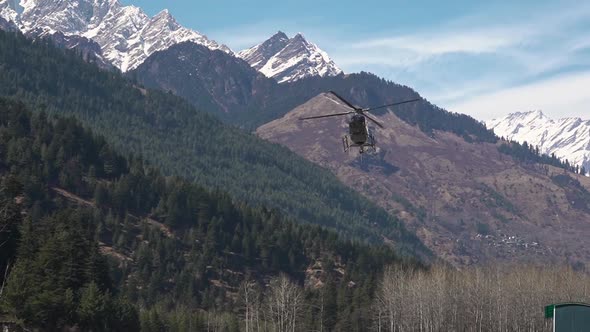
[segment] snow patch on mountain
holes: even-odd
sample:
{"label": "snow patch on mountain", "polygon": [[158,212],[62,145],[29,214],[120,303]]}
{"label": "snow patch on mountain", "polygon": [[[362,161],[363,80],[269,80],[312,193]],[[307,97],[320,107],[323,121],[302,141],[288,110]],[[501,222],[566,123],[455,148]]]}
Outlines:
{"label": "snow patch on mountain", "polygon": [[540,152],[545,153],[549,155],[554,154],[562,160],[567,160],[576,165],[583,166],[586,170],[590,170],[590,121],[581,119],[577,117],[564,118],[556,120],[551,119],[544,115],[542,111],[532,111],[530,112],[519,112],[510,114],[505,117],[488,121],[486,124],[488,128],[493,129],[496,135],[504,137],[509,140],[513,140],[521,143],[526,142],[539,147]]}
{"label": "snow patch on mountain", "polygon": [[25,9],[15,0],[0,0],[0,18],[4,19],[7,22],[12,22],[13,24],[18,26],[20,24],[19,15]]}
{"label": "snow patch on mountain", "polygon": [[124,72],[134,69],[142,63],[149,56],[155,52],[163,50],[182,42],[191,41],[214,50],[221,50],[229,54],[234,54],[227,46],[219,44],[196,31],[182,27],[166,9],[152,18],[148,17],[140,8],[133,6],[123,6],[116,0],[0,0],[0,17],[15,23],[23,33],[39,36],[49,35],[60,32],[67,36],[76,35],[94,40],[99,44],[106,59]]}
{"label": "snow patch on mountain", "polygon": [[273,78],[280,83],[291,82],[304,78],[314,76],[318,76],[322,77],[340,75],[342,71],[327,54],[316,45],[306,40],[302,34],[298,34],[292,38],[288,38],[284,33],[279,31],[279,32],[263,43],[242,51],[238,53],[238,56],[246,61],[253,67],[268,77]]}

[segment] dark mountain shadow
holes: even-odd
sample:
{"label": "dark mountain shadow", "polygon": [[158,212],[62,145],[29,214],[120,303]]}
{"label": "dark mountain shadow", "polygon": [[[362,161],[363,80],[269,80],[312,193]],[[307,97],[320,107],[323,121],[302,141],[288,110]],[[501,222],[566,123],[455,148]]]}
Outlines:
{"label": "dark mountain shadow", "polygon": [[387,152],[385,150],[381,150],[377,152],[366,152],[360,155],[348,164],[363,171],[367,173],[373,172],[377,172],[387,176],[391,175],[398,172],[401,169],[385,160],[385,156]]}

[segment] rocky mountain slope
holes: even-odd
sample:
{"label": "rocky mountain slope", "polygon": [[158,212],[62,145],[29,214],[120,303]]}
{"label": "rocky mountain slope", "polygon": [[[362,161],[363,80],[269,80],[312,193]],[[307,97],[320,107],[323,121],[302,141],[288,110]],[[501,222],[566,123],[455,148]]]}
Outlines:
{"label": "rocky mountain slope", "polygon": [[102,50],[99,44],[92,40],[81,36],[73,35],[66,35],[60,32],[56,32],[52,34],[44,37],[49,40],[54,44],[59,47],[66,49],[75,49],[82,57],[87,62],[92,63],[103,69],[109,70],[113,69],[113,65],[104,57]]}
{"label": "rocky mountain slope", "polygon": [[505,117],[488,121],[487,126],[495,132],[498,136],[502,136],[509,140],[528,143],[538,147],[541,153],[551,155],[553,154],[559,158],[584,168],[590,171],[590,121],[585,121],[579,118],[565,118],[554,120],[544,115],[542,111],[532,111],[530,112],[519,112],[510,114]]}
{"label": "rocky mountain slope", "polygon": [[293,82],[307,77],[314,76],[322,77],[339,75],[343,72],[330,58],[327,53],[322,50],[316,45],[306,40],[302,34],[298,34],[292,38],[280,31],[264,42],[238,53],[238,56],[246,61],[254,68],[258,70],[266,76],[273,78],[280,83]]}
{"label": "rocky mountain slope", "polygon": [[361,157],[354,151],[347,154],[343,152],[341,138],[347,130],[346,117],[321,119],[313,121],[300,121],[299,117],[345,111],[346,107],[329,95],[321,94],[276,120],[257,128],[257,133],[260,137],[282,144],[308,159],[331,170],[345,183],[400,217],[432,250],[454,264],[465,265],[496,261],[567,261],[573,264],[590,262],[590,249],[584,243],[590,232],[589,179],[546,165],[523,165],[498,152],[498,143],[470,143],[452,133],[435,130],[430,135],[402,120],[390,111],[377,116],[386,128],[374,129],[378,145],[377,153]]}
{"label": "rocky mountain slope", "polygon": [[259,98],[278,84],[274,80],[266,77],[250,66],[244,61],[223,52],[213,51],[203,46],[190,42],[186,42],[175,45],[164,51],[158,52],[147,58],[145,62],[134,71],[130,72],[131,76],[138,79],[145,86],[174,92],[177,96],[181,96],[201,110],[205,110],[225,120],[236,119],[238,114],[245,114],[260,108]]}
{"label": "rocky mountain slope", "polygon": [[133,6],[124,6],[115,0],[0,0],[0,17],[9,22],[14,22],[23,33],[38,36],[50,35],[59,32],[67,36],[75,35],[91,39],[99,44],[106,59],[113,65],[125,72],[135,68],[154,52],[165,49],[180,42],[189,41],[214,49],[219,49],[232,55],[232,51],[228,47],[211,40],[199,32],[182,27],[171,15],[166,9],[150,19],[140,8]]}

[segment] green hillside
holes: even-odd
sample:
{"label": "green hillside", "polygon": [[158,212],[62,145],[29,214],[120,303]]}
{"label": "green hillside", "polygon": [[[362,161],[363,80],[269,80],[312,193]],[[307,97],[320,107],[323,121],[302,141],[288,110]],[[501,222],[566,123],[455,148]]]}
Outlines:
{"label": "green hillside", "polygon": [[[137,159],[129,161],[114,152],[102,138],[97,138],[72,120],[60,118],[49,120],[44,112],[29,113],[21,103],[0,99],[0,259],[0,270],[9,272],[4,291],[0,295],[0,315],[9,315],[29,328],[41,327],[45,330],[59,330],[68,326],[97,331],[159,331],[164,330],[183,331],[189,323],[197,329],[211,323],[216,311],[227,331],[237,330],[240,314],[239,288],[246,280],[254,287],[261,287],[258,296],[262,296],[267,281],[283,272],[296,286],[308,281],[326,285],[320,292],[313,287],[305,288],[306,311],[302,311],[300,326],[312,329],[320,325],[328,329],[362,330],[370,321],[370,300],[377,287],[376,281],[386,264],[418,266],[410,261],[402,261],[389,247],[360,245],[340,240],[336,234],[318,226],[294,224],[276,211],[233,203],[228,195],[221,192],[212,192],[176,177],[165,177]],[[314,265],[317,272],[308,272]],[[0,284],[5,281],[2,273]]]}
{"label": "green hillside", "polygon": [[84,62],[74,52],[65,52],[44,41],[33,42],[20,35],[0,31],[0,95],[23,99],[36,110],[41,109],[49,114],[70,115],[80,120],[83,125],[102,135],[119,151],[142,158],[151,165],[157,167],[166,175],[177,175],[197,182],[207,188],[227,191],[234,201],[279,209],[295,220],[331,227],[344,235],[374,242],[381,242],[384,236],[413,252],[424,252],[423,247],[414,235],[408,233],[399,221],[343,185],[331,173],[306,161],[280,146],[267,143],[254,136],[226,126],[208,114],[196,110],[183,100],[168,93],[144,89],[122,77],[119,73],[102,71]]}

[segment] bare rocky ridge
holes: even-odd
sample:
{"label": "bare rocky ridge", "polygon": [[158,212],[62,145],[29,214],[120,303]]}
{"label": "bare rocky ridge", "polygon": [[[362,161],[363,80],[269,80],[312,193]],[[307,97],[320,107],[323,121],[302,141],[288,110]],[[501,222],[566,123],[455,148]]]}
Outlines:
{"label": "bare rocky ridge", "polygon": [[542,262],[555,261],[587,264],[590,260],[590,250],[584,241],[590,234],[590,208],[585,197],[590,180],[547,165],[520,165],[510,157],[499,153],[495,144],[485,143],[471,144],[451,133],[435,131],[434,138],[401,120],[390,111],[377,117],[387,128],[374,130],[379,149],[376,154],[363,156],[362,161],[356,151],[347,154],[343,152],[341,138],[347,131],[346,117],[321,119],[313,121],[299,121],[300,117],[348,110],[329,95],[322,94],[289,112],[283,117],[258,128],[257,133],[261,137],[284,145],[306,158],[331,170],[345,183],[400,217],[435,253],[456,265],[480,264],[491,261],[533,261]]}

